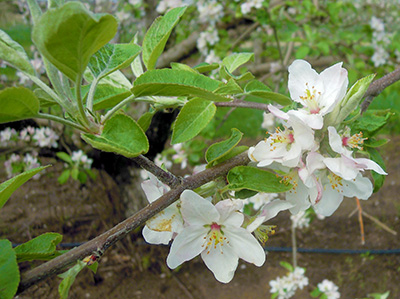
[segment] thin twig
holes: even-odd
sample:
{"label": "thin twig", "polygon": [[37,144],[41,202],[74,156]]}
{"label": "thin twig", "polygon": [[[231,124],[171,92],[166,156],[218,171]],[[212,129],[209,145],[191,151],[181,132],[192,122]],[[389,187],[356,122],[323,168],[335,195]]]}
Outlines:
{"label": "thin twig", "polygon": [[247,153],[243,153],[225,162],[213,167],[191,176],[184,179],[182,183],[165,194],[135,214],[104,233],[56,258],[45,263],[31,270],[21,274],[21,278],[17,294],[20,293],[31,286],[49,277],[57,274],[63,271],[66,267],[71,265],[77,261],[91,255],[101,257],[108,248],[124,237],[133,230],[142,225],[150,218],[167,207],[179,198],[180,194],[187,189],[194,189],[199,187],[206,183],[226,174],[231,169],[236,166],[245,165],[250,162]]}
{"label": "thin twig", "polygon": [[292,223],[291,232],[292,250],[293,267],[296,268],[297,266],[297,247],[296,232],[296,228],[294,222]]}
{"label": "thin twig", "polygon": [[371,104],[372,100],[377,96],[386,88],[396,82],[400,80],[400,67],[399,67],[392,72],[373,82],[372,82],[364,96],[365,99],[361,105],[361,113],[365,112],[370,104]]}
{"label": "thin twig", "polygon": [[146,157],[142,155],[132,158],[135,162],[139,164],[142,168],[148,171],[154,175],[163,183],[167,185],[172,188],[173,188],[181,184],[181,179],[177,177],[173,174],[169,172],[165,171],[150,160]]}
{"label": "thin twig", "polygon": [[397,235],[397,232],[391,229],[386,225],[380,221],[376,218],[364,211],[362,211],[362,215],[371,220],[383,229],[390,233],[394,235]]}
{"label": "thin twig", "polygon": [[253,31],[260,25],[259,22],[255,22],[244,31],[233,43],[231,47],[231,49],[235,48],[245,37]]}
{"label": "thin twig", "polygon": [[358,197],[355,197],[357,205],[358,213],[358,217],[360,226],[361,240],[361,244],[364,245],[365,243],[365,238],[364,227],[362,215],[362,208],[359,200]]}
{"label": "thin twig", "polygon": [[218,107],[231,107],[248,108],[261,110],[265,111],[269,111],[268,108],[268,104],[259,103],[240,100],[234,100],[236,101],[226,102],[215,102],[214,104]]}

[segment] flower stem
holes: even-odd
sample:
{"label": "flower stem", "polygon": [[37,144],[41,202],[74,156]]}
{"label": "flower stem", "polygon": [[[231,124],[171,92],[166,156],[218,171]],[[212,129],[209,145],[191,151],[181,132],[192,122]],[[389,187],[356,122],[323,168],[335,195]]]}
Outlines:
{"label": "flower stem", "polygon": [[296,232],[296,228],[293,222],[291,228],[291,233],[292,249],[293,267],[296,268],[297,266],[297,247]]}

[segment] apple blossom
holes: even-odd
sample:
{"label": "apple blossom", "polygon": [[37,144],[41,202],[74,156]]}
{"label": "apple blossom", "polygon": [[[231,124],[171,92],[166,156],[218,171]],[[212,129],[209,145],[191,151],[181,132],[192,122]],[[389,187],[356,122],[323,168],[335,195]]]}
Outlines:
{"label": "apple blossom", "polygon": [[[168,244],[173,237],[183,229],[183,221],[179,209],[179,201],[177,201],[147,221],[142,233],[146,242],[153,244]],[[153,202],[165,193],[169,191],[170,188],[161,182],[152,174],[148,173],[150,179],[143,182],[141,186],[149,202]]]}
{"label": "apple blossom", "polygon": [[238,211],[241,207],[243,203],[239,200],[224,200],[216,204],[215,206],[191,190],[185,190],[181,196],[181,212],[185,222],[185,227],[174,240],[167,258],[167,264],[173,270],[184,262],[189,260],[200,254],[205,264],[213,273],[216,279],[221,282],[226,283],[230,282],[238,265],[238,259],[241,258],[260,267],[265,261],[265,252],[254,236],[247,230],[241,227],[244,219],[244,215]]}
{"label": "apple blossom", "polygon": [[303,105],[303,108],[298,110],[292,110],[288,113],[295,115],[302,120],[313,129],[321,129],[323,126],[323,116],[331,112],[341,99],[345,96],[348,83],[347,70],[342,67],[342,63],[338,63],[326,69],[319,74],[313,69],[309,63],[303,60],[295,60],[289,67],[289,75],[288,86],[291,98],[295,101]]}

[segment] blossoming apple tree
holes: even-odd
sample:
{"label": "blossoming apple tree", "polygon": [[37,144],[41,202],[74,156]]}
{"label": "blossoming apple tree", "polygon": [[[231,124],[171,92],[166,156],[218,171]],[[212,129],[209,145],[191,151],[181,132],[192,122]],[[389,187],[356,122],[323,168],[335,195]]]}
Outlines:
{"label": "blossoming apple tree", "polygon": [[[232,53],[217,63],[203,63],[193,66],[173,62],[169,68],[156,69],[157,62],[172,31],[185,11],[185,7],[172,8],[153,23],[141,42],[134,38],[126,44],[109,43],[117,32],[118,23],[112,15],[92,13],[80,2],[49,1],[48,10],[43,14],[35,0],[28,0],[34,25],[32,39],[44,61],[48,82],[42,81],[31,64],[23,48],[4,32],[0,30],[0,57],[9,65],[24,73],[38,88],[33,91],[24,87],[11,87],[0,91],[0,122],[5,123],[31,118],[51,120],[80,131],[81,138],[94,148],[131,158],[149,173],[149,179],[141,183],[150,205],[89,242],[62,254],[56,248],[62,237],[55,233],[44,234],[13,249],[9,240],[0,240],[0,270],[1,297],[9,298],[51,275],[62,272],[68,266],[73,267],[62,275],[65,279],[60,286],[60,294],[64,297],[78,272],[86,266],[94,268],[106,250],[134,229],[144,224],[143,237],[150,244],[172,244],[166,263],[172,269],[199,255],[218,281],[228,283],[233,277],[240,258],[259,267],[265,263],[264,244],[274,227],[267,223],[281,211],[288,210],[294,215],[311,208],[323,216],[331,216],[346,196],[367,200],[382,184],[386,174],[383,161],[376,150],[382,143],[374,138],[374,134],[383,124],[372,116],[369,124],[363,123],[359,106],[366,95],[374,96],[394,81],[384,78],[373,83],[374,75],[361,78],[349,89],[347,71],[340,62],[318,74],[305,60],[295,60],[289,67],[289,97],[273,91],[250,72],[238,73],[240,67],[254,58],[253,53]],[[211,145],[205,153],[206,164],[202,170],[183,179],[157,166],[145,156],[150,146],[145,133],[155,112],[168,108],[179,108],[180,112],[172,127],[171,144],[185,143],[199,134],[213,118],[218,107],[244,107],[269,112],[282,121],[275,131],[267,132],[266,138],[252,147],[238,146],[243,134],[233,127],[229,138]],[[0,208],[18,187],[48,166],[43,166],[23,173],[0,185]],[[244,200],[258,193],[282,193],[281,198],[275,198],[252,215],[243,213]],[[151,109],[136,120],[124,111],[125,106],[139,102],[149,103]],[[50,260],[20,275],[17,263],[29,260]],[[136,78],[131,83],[120,70],[129,67]],[[63,113],[49,114],[44,108],[51,106],[59,107]],[[366,170],[372,170],[373,182],[364,175]],[[259,98],[259,102],[249,101],[253,97]]]}

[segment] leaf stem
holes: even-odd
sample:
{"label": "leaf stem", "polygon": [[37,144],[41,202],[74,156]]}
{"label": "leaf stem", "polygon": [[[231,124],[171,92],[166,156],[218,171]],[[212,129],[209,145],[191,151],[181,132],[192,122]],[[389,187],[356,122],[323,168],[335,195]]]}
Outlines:
{"label": "leaf stem", "polygon": [[90,127],[90,124],[85,112],[81,92],[81,88],[82,76],[83,75],[79,74],[76,79],[75,86],[75,92],[76,100],[80,117],[85,125],[85,126]]}
{"label": "leaf stem", "polygon": [[60,123],[64,125],[73,127],[79,130],[84,132],[88,132],[88,131],[85,127],[71,121],[54,115],[42,113],[40,113],[35,117],[37,118],[46,119]]}
{"label": "leaf stem", "polygon": [[94,110],[93,109],[93,103],[95,92],[98,82],[98,78],[94,78],[92,82],[89,90],[87,99],[86,104],[86,108],[90,111]]}
{"label": "leaf stem", "polygon": [[107,120],[120,109],[127,104],[137,99],[135,97],[133,94],[123,100],[118,104],[115,106],[104,115],[104,117],[102,117],[102,123],[103,125],[106,121]]}

